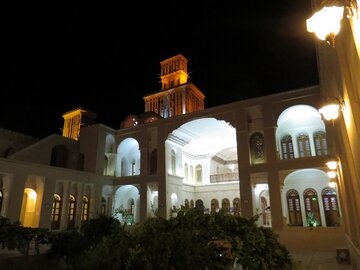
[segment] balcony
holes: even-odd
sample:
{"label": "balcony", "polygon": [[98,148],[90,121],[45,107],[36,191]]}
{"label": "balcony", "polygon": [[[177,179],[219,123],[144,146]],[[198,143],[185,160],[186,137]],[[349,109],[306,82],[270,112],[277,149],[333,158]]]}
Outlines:
{"label": "balcony", "polygon": [[220,174],[210,175],[210,183],[219,183],[226,182],[239,181],[238,173],[236,172],[232,173],[228,173]]}

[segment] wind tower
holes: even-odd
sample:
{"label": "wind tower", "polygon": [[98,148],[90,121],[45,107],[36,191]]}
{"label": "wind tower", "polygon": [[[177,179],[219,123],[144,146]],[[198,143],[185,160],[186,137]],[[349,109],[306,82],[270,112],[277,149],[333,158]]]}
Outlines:
{"label": "wind tower", "polygon": [[81,108],[77,108],[77,109],[72,110],[65,113],[61,116],[64,118],[64,125],[62,131],[62,135],[65,137],[72,138],[70,139],[78,140],[80,136],[80,130],[82,127],[89,126],[93,124],[94,124],[96,116],[97,116],[96,113]]}
{"label": "wind tower", "polygon": [[160,62],[161,70],[161,75],[160,75],[162,87],[161,91],[150,94],[143,97],[145,102],[145,112],[152,111],[160,115],[164,118],[180,115],[197,111],[204,109],[204,103],[205,95],[192,83],[188,81],[189,77],[187,66],[188,60],[181,54],[180,54]]}

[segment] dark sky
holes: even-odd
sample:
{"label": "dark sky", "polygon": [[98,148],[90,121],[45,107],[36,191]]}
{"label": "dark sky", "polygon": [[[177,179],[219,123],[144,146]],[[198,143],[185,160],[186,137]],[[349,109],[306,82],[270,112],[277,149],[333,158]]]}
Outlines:
{"label": "dark sky", "polygon": [[190,80],[205,93],[205,107],[207,108],[239,100],[318,84],[314,39],[306,30],[306,20],[311,14],[311,0],[241,1],[134,1],[48,1],[44,3],[36,1],[19,2],[8,0],[0,4],[2,46],[0,62],[2,66],[1,83],[2,98],[0,116],[0,126],[40,138],[59,132],[63,124],[62,113],[80,107],[94,111],[98,114],[97,121],[117,129],[128,114],[141,114],[144,110],[143,95],[162,90],[159,82],[160,61],[178,54],[183,54],[189,61]]}

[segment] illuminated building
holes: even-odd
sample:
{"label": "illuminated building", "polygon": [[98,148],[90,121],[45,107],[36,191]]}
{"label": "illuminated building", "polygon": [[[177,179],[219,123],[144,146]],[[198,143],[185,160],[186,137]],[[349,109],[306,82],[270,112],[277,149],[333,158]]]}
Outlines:
{"label": "illuminated building", "polygon": [[[279,235],[281,240],[290,249],[297,247],[301,250],[332,249],[339,245],[344,245],[344,225],[342,221],[342,203],[339,199],[337,185],[330,187],[332,179],[327,175],[329,156],[337,153],[328,124],[324,122],[318,110],[322,102],[320,87],[316,86],[235,102],[204,109],[204,94],[188,80],[186,57],[178,55],[161,62],[162,91],[145,96],[145,112],[139,116],[131,114],[122,121],[118,130],[99,123],[81,127],[80,136],[64,136],[53,134],[0,160],[1,182],[1,214],[13,221],[19,219],[28,226],[50,228],[54,230],[79,227],[82,222],[101,214],[114,215],[124,222],[143,222],[148,218],[158,215],[169,218],[180,205],[200,208],[208,212],[224,209],[232,214],[249,218],[256,214],[261,214],[257,225],[271,227]],[[125,220],[118,210],[127,210],[131,215],[131,221]]]}

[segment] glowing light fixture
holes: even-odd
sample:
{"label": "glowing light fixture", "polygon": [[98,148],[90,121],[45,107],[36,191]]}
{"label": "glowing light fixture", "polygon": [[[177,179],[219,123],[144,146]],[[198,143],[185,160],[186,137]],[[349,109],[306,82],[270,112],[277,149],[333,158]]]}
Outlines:
{"label": "glowing light fixture", "polygon": [[334,120],[338,118],[339,114],[339,110],[341,110],[341,112],[344,108],[344,102],[340,102],[340,101],[338,98],[334,97],[332,98],[336,100],[334,101],[327,101],[324,105],[324,106],[319,109],[320,115],[321,113],[325,120]]}
{"label": "glowing light fixture", "polygon": [[336,187],[336,181],[332,179],[329,183],[329,187],[334,188]]}
{"label": "glowing light fixture", "polygon": [[346,17],[350,18],[356,11],[356,15],[358,9],[356,0],[325,0],[320,3],[320,10],[316,12],[313,16],[306,21],[307,27],[307,32],[314,32],[317,37],[321,40],[323,40],[334,47],[335,47],[335,36],[339,33],[341,26],[341,22],[345,13]]}
{"label": "glowing light fixture", "polygon": [[331,170],[335,170],[337,167],[337,161],[330,161],[326,163],[327,167]]}
{"label": "glowing light fixture", "polygon": [[336,171],[330,170],[332,171],[328,171],[327,174],[329,177],[330,178],[332,179],[336,177],[337,174]]}
{"label": "glowing light fixture", "polygon": [[30,190],[29,195],[28,195],[30,199],[31,199],[35,200],[37,197],[37,195],[35,191],[34,190]]}
{"label": "glowing light fixture", "polygon": [[329,170],[336,170],[338,162],[335,158],[331,158],[327,163],[326,161],[326,164]]}

